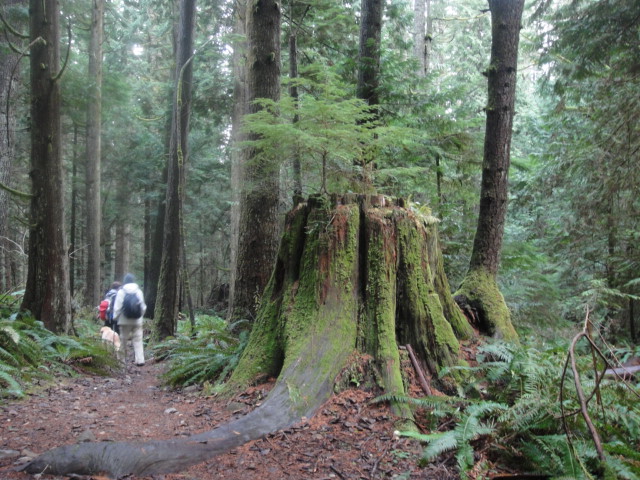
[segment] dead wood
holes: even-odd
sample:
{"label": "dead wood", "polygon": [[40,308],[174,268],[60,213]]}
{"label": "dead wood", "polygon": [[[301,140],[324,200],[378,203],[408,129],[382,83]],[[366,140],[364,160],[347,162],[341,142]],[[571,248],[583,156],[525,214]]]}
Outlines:
{"label": "dead wood", "polygon": [[635,377],[636,372],[640,372],[640,364],[635,366],[623,366],[616,368],[609,368],[603,373],[607,376],[615,376],[619,378],[628,379]]}
{"label": "dead wood", "polygon": [[427,396],[431,396],[432,392],[428,382],[424,374],[422,369],[419,364],[416,357],[410,344],[407,344],[406,347],[413,366],[417,373],[419,382],[424,392]]}

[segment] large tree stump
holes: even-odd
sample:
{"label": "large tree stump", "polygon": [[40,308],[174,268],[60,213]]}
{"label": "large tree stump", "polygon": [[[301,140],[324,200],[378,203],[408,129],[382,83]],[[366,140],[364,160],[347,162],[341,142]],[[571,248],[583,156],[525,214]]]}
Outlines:
{"label": "large tree stump", "polygon": [[[473,331],[452,298],[443,268],[434,218],[416,213],[399,201],[394,202],[384,197],[347,195],[342,197],[313,197],[287,214],[285,229],[273,274],[263,296],[249,342],[227,386],[229,395],[268,377],[277,377],[276,384],[262,405],[244,417],[184,441],[141,443],[104,443],[62,447],[46,453],[27,466],[27,472],[73,473],[89,474],[106,473],[115,477],[127,474],[148,474],[175,471],[250,440],[292,425],[313,414],[332,394],[336,378],[349,363],[354,351],[372,356],[377,380],[387,393],[404,395],[406,390],[401,373],[399,345],[411,344],[419,360],[436,379],[439,368],[461,364],[458,339],[472,337]],[[412,419],[411,412],[404,405],[393,405],[395,413],[407,422]]]}

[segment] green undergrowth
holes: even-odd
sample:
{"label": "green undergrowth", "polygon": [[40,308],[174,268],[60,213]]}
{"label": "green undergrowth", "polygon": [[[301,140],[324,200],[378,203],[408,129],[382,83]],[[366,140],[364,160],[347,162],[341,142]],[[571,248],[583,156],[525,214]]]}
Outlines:
{"label": "green undergrowth", "polygon": [[24,397],[35,385],[63,376],[71,376],[77,374],[90,374],[107,375],[118,364],[113,352],[104,347],[98,335],[98,326],[90,313],[75,320],[76,332],[84,332],[77,335],[57,335],[46,329],[42,323],[26,313],[19,311],[21,292],[0,295],[0,400]]}
{"label": "green undergrowth", "polygon": [[230,324],[220,317],[208,315],[198,315],[196,319],[194,329],[188,321],[179,322],[177,335],[153,346],[153,352],[156,358],[167,362],[167,367],[162,376],[162,381],[172,387],[179,387],[193,385],[203,385],[207,388],[217,389],[237,365],[241,354],[248,341],[248,328],[237,328],[245,321],[240,321]]}
{"label": "green undergrowth", "polygon": [[[403,432],[398,433],[418,440],[425,445],[421,462],[445,461],[457,466],[461,478],[487,478],[497,471],[514,471],[540,474],[559,479],[640,479],[640,384],[636,379],[628,384],[608,377],[601,381],[597,394],[592,358],[586,348],[577,352],[577,363],[588,404],[589,415],[601,439],[606,462],[599,461],[595,445],[582,415],[571,371],[567,372],[564,384],[562,409],[559,401],[561,380],[569,346],[568,340],[539,347],[498,342],[485,345],[477,351],[477,365],[454,368],[468,372],[469,381],[461,386],[456,397],[434,396],[417,399],[400,396],[381,396],[376,401],[403,401],[415,408],[424,428],[423,433]],[[616,352],[621,359],[634,353],[623,349]],[[441,375],[446,375],[451,368],[442,370]]]}

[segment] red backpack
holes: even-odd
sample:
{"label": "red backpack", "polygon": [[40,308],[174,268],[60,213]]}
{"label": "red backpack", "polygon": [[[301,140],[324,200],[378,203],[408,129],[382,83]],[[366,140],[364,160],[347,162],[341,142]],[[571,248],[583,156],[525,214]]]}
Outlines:
{"label": "red backpack", "polygon": [[99,317],[102,321],[107,319],[107,310],[109,306],[109,301],[105,299],[106,300],[101,301],[100,305],[99,306]]}

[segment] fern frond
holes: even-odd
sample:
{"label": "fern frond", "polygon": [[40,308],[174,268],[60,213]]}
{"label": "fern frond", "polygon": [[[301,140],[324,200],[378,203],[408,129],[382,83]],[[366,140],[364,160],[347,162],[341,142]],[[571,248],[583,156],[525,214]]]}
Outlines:
{"label": "fern frond", "polygon": [[437,458],[442,454],[453,450],[458,447],[458,439],[453,430],[445,432],[442,432],[426,435],[422,439],[428,443],[428,445],[422,453],[422,459],[427,462],[431,462]]}
{"label": "fern frond", "polygon": [[13,372],[0,368],[0,396],[3,397],[11,396],[20,398],[24,396],[24,393],[21,385],[11,373],[19,373],[17,370],[13,369]]}
{"label": "fern frond", "polygon": [[0,364],[3,363],[12,365],[16,367],[20,366],[20,362],[14,355],[14,354],[6,350],[1,346],[0,347]]}
{"label": "fern frond", "polygon": [[195,330],[190,337],[183,335],[168,339],[154,347],[155,354],[169,361],[169,366],[162,377],[163,382],[173,387],[197,384],[216,379],[221,380],[227,377],[232,365],[236,365],[240,354],[246,344],[247,335],[234,335],[226,321],[218,317],[202,315],[197,317]]}
{"label": "fern frond", "polygon": [[[631,460],[629,455],[619,456],[607,455],[606,464],[607,469],[613,473],[616,478],[627,480],[640,480],[640,463],[639,459]],[[637,456],[637,452],[633,452]],[[625,452],[628,454],[631,452]]]}
{"label": "fern frond", "polygon": [[456,455],[456,459],[458,467],[460,473],[462,478],[466,478],[466,473],[473,467],[474,463],[474,451],[472,446],[468,443],[463,443],[458,449]]}

